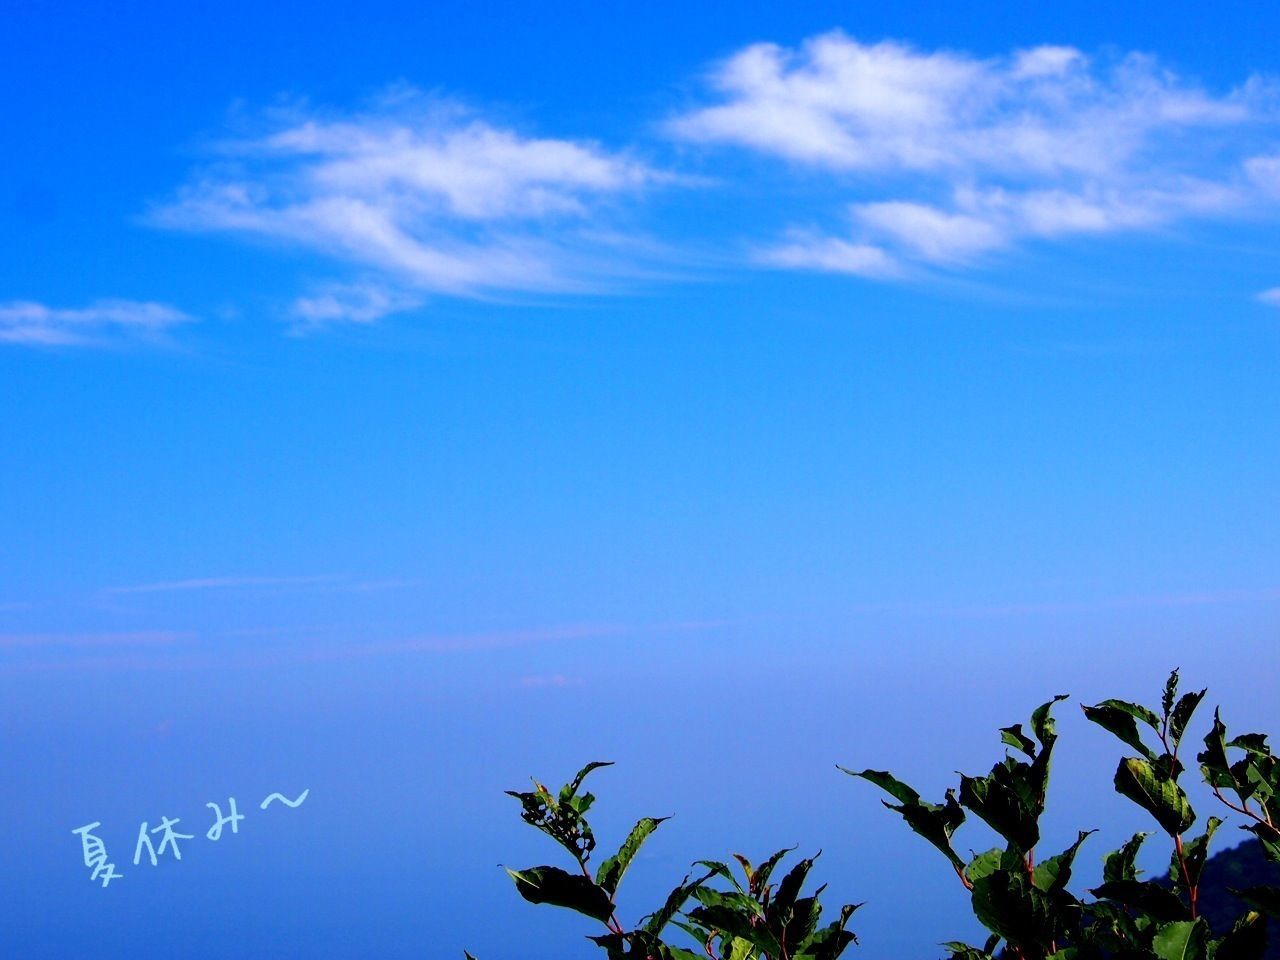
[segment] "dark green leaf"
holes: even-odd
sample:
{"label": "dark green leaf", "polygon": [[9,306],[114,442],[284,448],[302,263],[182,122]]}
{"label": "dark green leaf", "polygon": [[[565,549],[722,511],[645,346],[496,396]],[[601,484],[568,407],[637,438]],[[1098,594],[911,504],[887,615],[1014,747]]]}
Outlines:
{"label": "dark green leaf", "polygon": [[1055,696],[1049,701],[1041,705],[1034,710],[1031,717],[1031,729],[1044,750],[1050,748],[1056,739],[1055,725],[1051,715],[1051,710],[1054,704],[1068,698],[1067,694]]}
{"label": "dark green leaf", "polygon": [[705,867],[712,872],[712,875],[717,875],[727,880],[734,885],[737,890],[743,891],[742,887],[727,864],[720,861],[706,860],[695,861],[695,866],[701,866]]}
{"label": "dark green leaf", "polygon": [[[1188,877],[1190,886],[1195,887],[1199,885],[1209,845],[1215,832],[1221,825],[1223,821],[1216,817],[1209,817],[1205,825],[1205,833],[1184,844],[1182,862],[1179,861],[1176,849],[1171,857],[1170,876],[1175,889],[1186,892]],[[1187,877],[1182,876],[1184,863]]]}
{"label": "dark green leaf", "polygon": [[668,818],[658,818],[646,817],[638,821],[616,854],[602,862],[597,872],[596,882],[612,896],[616,891],[622,877],[645,840],[658,826]]}
{"label": "dark green leaf", "polygon": [[628,956],[627,948],[628,942],[624,935],[616,933],[611,933],[606,935],[588,935],[588,939],[605,949],[609,960],[627,960]]}
{"label": "dark green leaf", "polygon": [[532,903],[546,903],[571,909],[604,922],[612,915],[613,906],[607,893],[586,876],[570,874],[554,866],[539,866],[520,871],[507,870],[522,897]]}
{"label": "dark green leaf", "polygon": [[1169,921],[1187,919],[1188,909],[1174,893],[1153,883],[1134,880],[1118,880],[1105,883],[1091,891],[1098,897],[1108,899],[1139,912],[1148,914],[1156,920]]}
{"label": "dark green leaf", "polygon": [[750,887],[752,892],[757,895],[761,894],[766,886],[771,875],[778,863],[789,853],[797,848],[791,847],[777,851],[755,869],[750,880]]}
{"label": "dark green leaf", "polygon": [[899,813],[913,831],[923,837],[943,853],[957,870],[963,869],[964,863],[951,847],[950,837],[963,822],[966,816],[950,790],[946,792],[944,805],[929,804],[921,801],[916,791],[884,771],[865,770],[857,772],[841,767],[837,768],[853,777],[865,779],[877,785],[900,801],[900,806],[883,801],[886,807]]}
{"label": "dark green leaf", "polygon": [[670,893],[663,907],[642,919],[643,931],[655,937],[659,936],[663,930],[683,907],[690,897],[716,873],[710,872],[692,882],[687,875],[683,882]]}
{"label": "dark green leaf", "polygon": [[1135,833],[1119,850],[1107,854],[1104,860],[1104,882],[1109,883],[1122,880],[1136,880],[1135,858],[1143,842],[1151,834],[1146,832]]}
{"label": "dark green leaf", "polygon": [[1168,718],[1172,711],[1177,693],[1179,678],[1179,669],[1174,669],[1168,678],[1165,687],[1162,698],[1162,709],[1164,717]]}
{"label": "dark green leaf", "polygon": [[949,941],[941,944],[948,952],[952,960],[991,960],[991,954],[970,945],[957,941]]}
{"label": "dark green leaf", "polygon": [[1218,942],[1216,950],[1211,948],[1213,960],[1262,960],[1266,949],[1266,922],[1262,915],[1251,910],[1236,921],[1232,929]]}
{"label": "dark green leaf", "polygon": [[1263,756],[1270,756],[1271,752],[1267,742],[1267,735],[1255,733],[1245,733],[1237,736],[1230,741],[1227,746],[1241,749],[1251,753]]}
{"label": "dark green leaf", "polygon": [[772,917],[776,917],[785,922],[797,899],[806,878],[814,863],[814,858],[805,858],[798,862],[787,874],[779,885],[776,893],[770,905],[770,913]]}
{"label": "dark green leaf", "polygon": [[1015,724],[1009,727],[1001,728],[1001,737],[1003,742],[1018,749],[1030,758],[1034,758],[1036,750],[1035,742],[1023,733],[1021,724]]}
{"label": "dark green leaf", "polygon": [[1033,849],[1039,839],[1038,812],[1034,805],[1034,796],[1028,781],[1030,766],[1010,760],[1010,765],[998,764],[988,776],[980,778],[961,776],[959,802],[983,820],[1005,839],[1025,852]]}
{"label": "dark green leaf", "polygon": [[1175,748],[1179,743],[1192,716],[1208,691],[1203,689],[1198,692],[1188,693],[1181,697],[1173,709],[1170,721],[1170,736]]}
{"label": "dark green leaf", "polygon": [[808,940],[799,946],[795,955],[813,960],[835,960],[852,943],[857,943],[857,937],[846,928],[849,918],[862,904],[846,904],[841,909],[839,919],[813,934]]}
{"label": "dark green leaf", "polygon": [[[1148,760],[1155,760],[1155,755],[1144,743],[1136,723],[1134,709],[1146,710],[1135,705],[1112,700],[1093,706],[1083,706],[1082,709],[1087,719],[1109,731],[1123,742],[1137,750]],[[1157,721],[1153,714],[1148,717],[1142,717],[1144,722]]]}
{"label": "dark green leaf", "polygon": [[814,935],[821,912],[821,907],[816,896],[801,898],[795,901],[794,907],[790,911],[790,917],[783,926],[779,942],[790,952],[795,952],[796,948],[806,942]]}
{"label": "dark green leaf", "polygon": [[920,795],[912,788],[894,777],[886,771],[879,771],[868,769],[858,772],[837,765],[838,769],[851,776],[867,780],[879,787],[903,804],[912,805],[921,803]]}
{"label": "dark green leaf", "polygon": [[990,931],[1009,941],[1010,945],[1032,949],[1037,953],[1046,952],[1051,943],[1062,936],[1067,927],[1060,903],[1032,885],[1024,870],[1009,871],[1001,868],[973,883],[972,906],[976,916]]}
{"label": "dark green leaf", "polygon": [[569,784],[562,788],[559,800],[563,803],[575,796],[578,790],[588,774],[597,769],[612,765],[614,762],[594,761],[589,763],[580,770]]}
{"label": "dark green leaf", "polygon": [[692,892],[693,896],[706,907],[722,908],[733,911],[738,911],[750,916],[763,917],[764,913],[763,908],[756,900],[743,893],[734,891],[726,892],[703,886]]}
{"label": "dark green leaf", "polygon": [[1260,841],[1265,858],[1274,863],[1280,863],[1280,833],[1274,828],[1264,823],[1256,823],[1242,828],[1254,834]]}
{"label": "dark green leaf", "polygon": [[1226,729],[1220,718],[1219,712],[1215,710],[1212,728],[1204,737],[1205,749],[1197,755],[1203,777],[1208,785],[1223,788],[1236,788],[1235,780],[1231,772],[1231,764],[1226,753]]}
{"label": "dark green leaf", "polygon": [[1132,800],[1150,813],[1170,836],[1181,834],[1195,822],[1195,815],[1182,788],[1171,780],[1159,776],[1150,762],[1135,757],[1121,760],[1114,779],[1115,788],[1118,793]]}
{"label": "dark green leaf", "polygon": [[1280,887],[1272,886],[1253,886],[1242,890],[1231,889],[1231,893],[1255,909],[1266,915],[1275,919],[1280,919]]}
{"label": "dark green leaf", "polygon": [[1070,880],[1072,864],[1082,843],[1095,831],[1079,831],[1077,840],[1066,850],[1039,863],[1034,869],[1032,881],[1035,887],[1047,893],[1054,893],[1064,889]]}
{"label": "dark green leaf", "polygon": [[752,922],[754,914],[744,913],[727,906],[702,906],[689,911],[687,915],[695,923],[714,931],[733,937],[738,937],[748,941],[771,955],[776,956],[780,951],[780,945],[776,937],[767,929]]}
{"label": "dark green leaf", "polygon": [[969,881],[973,882],[988,875],[1001,866],[1004,856],[1004,851],[997,847],[975,856],[969,862],[964,869],[964,874]]}

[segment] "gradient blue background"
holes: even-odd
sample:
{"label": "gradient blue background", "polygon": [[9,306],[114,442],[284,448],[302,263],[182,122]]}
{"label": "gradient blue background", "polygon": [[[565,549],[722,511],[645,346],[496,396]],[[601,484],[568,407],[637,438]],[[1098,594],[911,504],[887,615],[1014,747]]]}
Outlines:
{"label": "gradient blue background", "polygon": [[[520,902],[499,866],[559,861],[501,792],[533,774],[558,783],[591,758],[619,762],[595,775],[602,843],[616,842],[636,816],[673,814],[632,870],[623,913],[647,912],[696,858],[820,848],[832,899],[868,901],[855,920],[864,959],[938,956],[938,941],[974,934],[962,892],[942,861],[833,764],[891,768],[931,795],[1000,755],[994,730],[1067,691],[1049,843],[1067,845],[1078,826],[1105,828],[1086,848],[1088,866],[1142,823],[1108,788],[1114,747],[1074,706],[1113,695],[1153,700],[1174,665],[1240,728],[1276,729],[1280,561],[1280,320],[1250,294],[1280,282],[1274,225],[1239,224],[1182,235],[1064,242],[969,284],[915,286],[744,270],[625,295],[500,305],[439,298],[395,323],[289,339],[261,305],[293,288],[307,256],[155,230],[140,222],[147,203],[172,192],[233,107],[291,95],[347,106],[398,80],[492,104],[565,132],[625,142],[681,101],[707,63],[760,38],[789,44],[830,28],[989,55],[1040,42],[1150,50],[1216,89],[1277,69],[1277,12],[1255,4],[924,4],[634,4],[59,4],[16,1],[0,25],[0,298],[77,303],[105,295],[173,301],[208,319],[177,350],[0,350],[0,723],[7,786],[0,794],[0,951],[15,957],[349,958],[590,956],[589,922]],[[203,835],[211,802],[231,796],[247,816],[239,835],[187,842],[182,862],[131,866],[138,823],[176,815]],[[104,890],[89,882],[72,829],[95,819],[125,879]],[[672,230],[731,213],[713,199],[660,200]],[[263,795],[306,789],[303,807],[256,810]]]}

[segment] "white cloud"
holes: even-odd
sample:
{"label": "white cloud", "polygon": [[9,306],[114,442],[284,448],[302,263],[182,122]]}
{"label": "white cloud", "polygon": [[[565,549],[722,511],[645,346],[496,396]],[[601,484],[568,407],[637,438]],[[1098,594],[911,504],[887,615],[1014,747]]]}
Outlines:
{"label": "white cloud", "polygon": [[1262,291],[1256,295],[1256,300],[1264,304],[1272,306],[1280,307],[1280,286]]}
{"label": "white cloud", "polygon": [[339,578],[326,576],[297,576],[275,577],[243,576],[194,578],[185,580],[165,581],[134,585],[107,587],[100,592],[105,596],[111,596],[215,590],[229,590],[256,587],[305,586],[332,582]]}
{"label": "white cloud", "polygon": [[405,292],[372,284],[335,285],[327,285],[312,295],[297,298],[292,305],[291,313],[296,322],[296,332],[305,332],[316,327],[343,322],[362,324],[371,324],[392,313],[409,310],[421,305],[423,299]]}
{"label": "white cloud", "polygon": [[899,264],[883,250],[873,245],[851,243],[842,239],[794,231],[789,242],[761,251],[756,258],[759,262],[776,266],[803,269],[815,269],[875,278],[885,278],[899,275],[901,271]]}
{"label": "white cloud", "polygon": [[294,303],[294,315],[305,322],[369,321],[434,293],[468,296],[595,289],[626,270],[625,258],[588,239],[605,225],[619,200],[671,179],[638,160],[589,142],[526,136],[491,124],[456,107],[403,95],[370,112],[342,119],[292,116],[264,135],[228,145],[225,163],[188,183],[173,202],[153,210],[152,222],[172,228],[254,235],[321,252],[341,264],[377,274],[373,285],[334,285]]}
{"label": "white cloud", "polygon": [[966,259],[976,254],[1003,246],[1007,240],[1004,230],[983,218],[966,213],[952,213],[922,204],[902,201],[889,201],[854,205],[855,218],[874,232],[887,236],[926,260],[941,262]]}
{"label": "white cloud", "polygon": [[171,306],[159,303],[122,300],[98,300],[83,308],[55,308],[33,301],[12,301],[0,304],[0,342],[30,345],[100,345],[120,336],[157,339],[173,326],[193,321],[192,317]]}
{"label": "white cloud", "polygon": [[667,131],[679,140],[739,147],[827,174],[830,188],[846,195],[839,207],[851,213],[845,233],[779,244],[766,259],[780,265],[891,276],[885,269],[850,269],[872,251],[898,261],[955,266],[1031,239],[1152,228],[1189,217],[1232,215],[1246,209],[1264,191],[1280,197],[1280,157],[1261,152],[1259,134],[1277,119],[1271,85],[1254,77],[1227,93],[1214,95],[1141,54],[1093,59],[1071,46],[1041,46],[987,59],[956,51],[924,51],[896,42],[866,44],[837,31],[809,39],[796,49],[765,43],[748,46],[717,66],[709,76],[714,101],[669,120]]}

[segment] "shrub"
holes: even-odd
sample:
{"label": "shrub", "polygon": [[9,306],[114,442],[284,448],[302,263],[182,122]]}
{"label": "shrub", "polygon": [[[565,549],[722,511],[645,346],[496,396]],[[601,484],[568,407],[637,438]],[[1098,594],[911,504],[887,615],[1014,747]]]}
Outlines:
{"label": "shrub", "polygon": [[[1200,882],[1210,843],[1223,820],[1208,816],[1199,835],[1187,836],[1198,818],[1181,783],[1185,768],[1181,753],[1186,731],[1206,691],[1180,693],[1176,669],[1165,684],[1159,711],[1114,698],[1082,709],[1085,716],[1117,737],[1134,755],[1121,758],[1113,778],[1116,792],[1145,810],[1172,846],[1167,880],[1141,878],[1134,862],[1149,832],[1139,832],[1104,858],[1103,881],[1084,898],[1068,891],[1077,854],[1094,831],[1080,831],[1068,849],[1040,859],[1037,854],[1057,732],[1051,713],[1060,695],[1033,711],[1026,732],[1020,723],[999,730],[1006,754],[984,777],[965,776],[935,804],[886,771],[838,769],[876,785],[893,799],[884,803],[944,856],[971,899],[973,914],[991,934],[981,947],[956,941],[943,944],[954,960],[1104,960],[1260,960],[1266,947],[1266,917],[1280,917],[1280,886],[1255,886],[1233,891],[1241,910],[1229,929],[1214,932],[1199,911]],[[595,796],[581,790],[586,776],[607,763],[590,763],[555,794],[535,780],[532,792],[507,792],[521,802],[521,818],[555,840],[573,858],[573,870],[541,865],[509,873],[525,900],[572,909],[601,923],[606,931],[590,938],[614,960],[643,957],[658,960],[835,960],[857,939],[846,925],[858,905],[843,905],[834,921],[821,926],[823,886],[806,896],[800,894],[817,857],[800,859],[776,884],[770,881],[790,850],[781,850],[757,865],[736,854],[738,874],[718,860],[696,861],[700,876],[686,876],[661,906],[629,930],[619,918],[615,901],[619,884],[638,850],[665,818],[642,817],[614,854],[592,871],[588,865],[597,843],[586,816]],[[1217,710],[1197,758],[1200,776],[1218,803],[1242,817],[1270,862],[1280,863],[1280,766],[1262,734],[1247,733],[1230,738]],[[958,854],[952,839],[970,813],[986,823],[1005,844],[967,859]],[[670,928],[683,932],[699,951],[667,942]]]}

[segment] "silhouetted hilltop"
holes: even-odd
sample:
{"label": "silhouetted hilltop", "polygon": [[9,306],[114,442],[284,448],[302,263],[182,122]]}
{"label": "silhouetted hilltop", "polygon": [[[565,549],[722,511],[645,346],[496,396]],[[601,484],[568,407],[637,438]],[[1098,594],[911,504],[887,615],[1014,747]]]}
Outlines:
{"label": "silhouetted hilltop", "polygon": [[[1225,933],[1246,908],[1241,901],[1229,893],[1229,888],[1240,889],[1260,885],[1280,885],[1280,866],[1265,859],[1260,843],[1255,840],[1249,840],[1237,846],[1219,851],[1207,860],[1202,877],[1199,898],[1200,911],[1216,935]],[[1268,921],[1266,960],[1280,960],[1280,925],[1275,921]]]}

